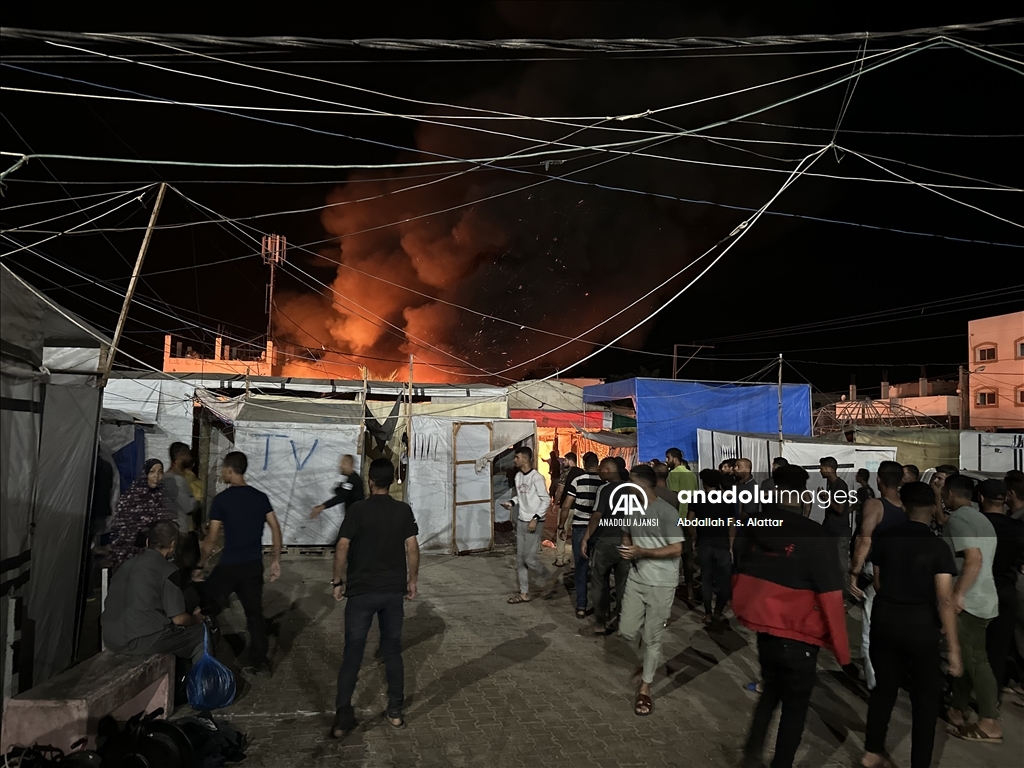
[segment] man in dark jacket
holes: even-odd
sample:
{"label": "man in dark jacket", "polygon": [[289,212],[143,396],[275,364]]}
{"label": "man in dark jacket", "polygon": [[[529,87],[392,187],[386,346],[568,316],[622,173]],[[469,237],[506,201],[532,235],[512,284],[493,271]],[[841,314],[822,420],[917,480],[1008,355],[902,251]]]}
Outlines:
{"label": "man in dark jacket", "polygon": [[781,703],[782,711],[772,768],[791,768],[799,745],[816,676],[818,648],[825,647],[833,653],[842,666],[850,662],[843,601],[841,570],[836,566],[834,542],[826,537],[820,525],[803,516],[800,494],[805,491],[809,474],[799,466],[791,465],[777,469],[775,479],[780,504],[763,506],[759,516],[741,520],[734,546],[736,573],[733,583],[733,608],[739,622],[757,632],[763,691],[755,711],[744,752],[747,766],[760,766],[764,740],[775,709]]}
{"label": "man in dark jacket", "polygon": [[326,502],[313,508],[310,518],[315,519],[325,510],[345,503],[345,510],[349,509],[355,503],[365,498],[362,476],[354,470],[354,457],[350,455],[344,455],[341,460],[339,470],[341,477],[340,483],[334,488],[334,496]]}

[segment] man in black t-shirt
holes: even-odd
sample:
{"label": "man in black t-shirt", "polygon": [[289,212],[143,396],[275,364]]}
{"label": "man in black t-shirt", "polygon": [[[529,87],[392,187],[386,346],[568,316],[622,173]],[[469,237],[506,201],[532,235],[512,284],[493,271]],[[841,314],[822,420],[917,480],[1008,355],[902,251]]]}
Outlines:
{"label": "man in black t-shirt", "polygon": [[272,533],[273,553],[270,568],[270,581],[275,581],[281,574],[282,533],[270,501],[266,494],[248,485],[244,479],[248,464],[245,453],[235,451],[227,454],[221,465],[221,481],[230,486],[215,497],[211,505],[209,530],[201,545],[200,566],[209,558],[224,526],[224,547],[217,565],[205,583],[205,592],[214,616],[226,607],[232,593],[236,595],[245,613],[250,641],[251,664],[243,670],[250,676],[264,677],[271,674],[268,652],[269,648],[266,623],[263,613],[263,558],[262,541],[264,525],[269,525]]}
{"label": "man in black t-shirt", "polygon": [[[609,456],[600,462],[598,472],[604,484],[597,489],[594,507],[580,545],[581,556],[590,561],[590,588],[594,610],[594,635],[601,636],[607,634],[612,626],[617,625],[626,583],[631,565],[630,561],[623,559],[618,548],[623,542],[623,525],[609,524],[612,519],[622,516],[611,511],[611,491],[621,483],[619,465],[615,458]],[[612,611],[610,579],[615,578],[615,605]]]}
{"label": "man in black t-shirt", "polygon": [[331,730],[331,737],[341,738],[357,726],[351,702],[363,657],[367,638],[374,616],[378,617],[381,653],[384,661],[389,701],[381,717],[394,729],[404,728],[404,670],[401,647],[405,600],[416,598],[419,560],[418,527],[409,504],[390,498],[389,489],[394,480],[394,468],[390,461],[382,458],[372,462],[369,469],[370,496],[354,505],[347,511],[335,553],[333,587],[336,602],[348,597],[345,613],[345,644],[342,664],[339,672],[335,720]]}
{"label": "man in black t-shirt", "polygon": [[1018,575],[1024,563],[1024,521],[1012,518],[1005,507],[1008,491],[1006,482],[995,479],[988,479],[979,484],[977,489],[981,511],[992,524],[996,537],[996,549],[992,564],[992,571],[998,598],[998,616],[990,622],[986,630],[986,647],[988,658],[1000,693],[1007,684],[1007,664],[1014,638]]}
{"label": "man in black t-shirt", "polygon": [[861,764],[867,768],[889,766],[885,745],[889,722],[900,687],[905,686],[910,692],[912,708],[912,768],[926,768],[931,764],[936,724],[941,706],[944,686],[940,652],[940,628],[948,644],[950,675],[959,676],[963,672],[953,597],[953,582],[957,569],[948,544],[931,532],[929,525],[938,508],[933,490],[924,483],[912,482],[901,486],[899,495],[909,519],[873,536],[871,553],[875,593],[870,626],[870,656],[877,683],[870,695],[865,738],[865,755]]}
{"label": "man in black t-shirt", "polygon": [[[838,461],[833,457],[824,457],[820,459],[820,473],[827,483],[827,496],[829,504],[825,510],[822,526],[826,534],[837,539],[837,555],[841,573],[845,575],[850,571],[850,540],[852,532],[849,517],[849,489],[847,483],[838,476]],[[849,596],[849,589],[844,587],[844,598]]]}

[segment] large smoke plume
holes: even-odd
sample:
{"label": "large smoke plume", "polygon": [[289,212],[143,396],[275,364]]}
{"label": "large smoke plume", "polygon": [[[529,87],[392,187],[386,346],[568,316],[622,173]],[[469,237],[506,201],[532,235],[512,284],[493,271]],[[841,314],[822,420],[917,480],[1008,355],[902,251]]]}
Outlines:
{"label": "large smoke plume", "polygon": [[[417,380],[480,380],[480,371],[454,359],[519,380],[570,362],[634,324],[696,274],[691,271],[582,341],[545,354],[564,340],[529,328],[575,337],[639,297],[730,231],[746,214],[554,180],[517,192],[523,187],[615,157],[595,151],[546,169],[539,160],[509,161],[539,176],[480,169],[443,179],[424,178],[425,172],[456,172],[449,167],[395,173],[383,180],[380,171],[357,174],[329,195],[321,223],[338,244],[321,253],[339,264],[330,295],[293,294],[280,297],[276,325],[281,338],[315,350],[328,349],[324,361],[367,364],[372,376],[386,376],[397,368],[404,379],[408,354],[415,355]],[[465,96],[460,104],[529,115],[627,115],[741,88],[779,75],[778,65],[743,64],[732,58],[648,61],[580,61],[528,63],[495,87]],[[570,177],[581,181],[742,205],[760,204],[778,179],[638,157],[621,157]],[[502,156],[530,145],[515,139],[421,123],[415,136],[419,154],[402,159],[435,159],[430,153],[462,157]],[[696,126],[784,96],[778,91],[753,97],[721,99],[660,116],[682,127]],[[744,155],[697,138],[681,138],[649,151],[691,159],[746,163]],[[573,128],[536,122],[467,121],[467,125],[555,141],[571,133]],[[591,145],[635,138],[635,133],[588,130],[567,141]],[[669,310],[685,341],[688,314],[698,305],[689,293]],[[606,123],[615,128],[665,129],[651,119]],[[640,345],[648,330],[646,326],[619,344]],[[512,322],[499,322],[451,305],[459,305]],[[733,269],[726,259],[715,270]]]}

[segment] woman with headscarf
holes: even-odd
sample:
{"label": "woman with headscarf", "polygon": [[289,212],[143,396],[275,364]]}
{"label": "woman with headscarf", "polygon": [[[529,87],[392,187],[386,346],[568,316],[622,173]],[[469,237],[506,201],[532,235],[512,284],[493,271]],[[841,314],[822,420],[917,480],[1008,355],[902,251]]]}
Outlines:
{"label": "woman with headscarf", "polygon": [[111,575],[127,560],[144,549],[146,532],[157,522],[167,519],[175,519],[176,515],[170,508],[163,489],[163,463],[157,459],[150,459],[145,462],[143,475],[135,481],[126,493],[121,496],[117,506],[116,518],[111,529],[110,568]]}

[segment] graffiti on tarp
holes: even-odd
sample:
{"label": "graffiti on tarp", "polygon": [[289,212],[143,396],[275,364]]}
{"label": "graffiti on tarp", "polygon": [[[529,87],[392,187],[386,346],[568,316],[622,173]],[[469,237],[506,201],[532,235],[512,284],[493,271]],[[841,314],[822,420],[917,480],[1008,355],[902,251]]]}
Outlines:
{"label": "graffiti on tarp", "polygon": [[315,439],[312,445],[304,458],[300,460],[299,455],[299,451],[293,439],[288,435],[261,433],[253,436],[265,438],[265,446],[263,466],[263,471],[267,471],[269,467],[271,452],[271,439],[277,439],[288,440],[290,444],[297,471],[301,471],[306,465],[318,446],[319,440]]}

